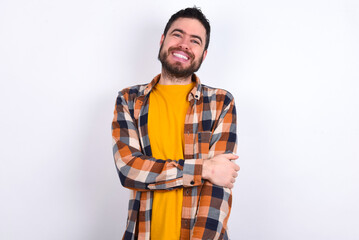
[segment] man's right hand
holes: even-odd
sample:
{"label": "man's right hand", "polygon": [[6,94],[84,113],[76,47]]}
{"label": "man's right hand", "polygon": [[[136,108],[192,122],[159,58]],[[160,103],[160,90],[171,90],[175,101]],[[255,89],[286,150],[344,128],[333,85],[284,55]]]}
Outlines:
{"label": "man's right hand", "polygon": [[203,163],[202,174],[202,178],[208,180],[213,184],[229,188],[233,188],[233,183],[235,182],[235,178],[238,176],[238,172],[241,168],[236,164],[230,160],[236,160],[239,156],[232,154],[220,154],[210,159],[204,160]]}

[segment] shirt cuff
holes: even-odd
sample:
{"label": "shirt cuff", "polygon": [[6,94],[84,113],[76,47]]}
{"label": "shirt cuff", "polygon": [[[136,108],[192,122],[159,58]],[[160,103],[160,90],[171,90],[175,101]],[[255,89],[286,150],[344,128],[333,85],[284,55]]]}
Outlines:
{"label": "shirt cuff", "polygon": [[197,186],[202,184],[202,173],[203,159],[186,159],[184,160],[183,173],[183,186],[186,187],[190,187]]}

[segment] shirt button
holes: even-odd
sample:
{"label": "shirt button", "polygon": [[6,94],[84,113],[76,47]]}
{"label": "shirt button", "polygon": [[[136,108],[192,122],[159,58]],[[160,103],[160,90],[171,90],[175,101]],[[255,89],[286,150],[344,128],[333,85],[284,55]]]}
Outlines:
{"label": "shirt button", "polygon": [[189,190],[187,188],[186,193],[188,196],[189,194]]}
{"label": "shirt button", "polygon": [[192,185],[195,183],[193,180],[189,183]]}

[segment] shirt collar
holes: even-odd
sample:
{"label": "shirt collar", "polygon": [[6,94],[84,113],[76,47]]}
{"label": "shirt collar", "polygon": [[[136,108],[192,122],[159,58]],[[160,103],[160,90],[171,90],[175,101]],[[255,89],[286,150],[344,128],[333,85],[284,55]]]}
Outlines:
{"label": "shirt collar", "polygon": [[[189,95],[188,96],[188,101],[191,101],[194,97],[194,99],[199,100],[201,96],[201,84],[200,80],[197,75],[193,74],[192,77],[192,81],[195,81],[196,83],[196,84],[192,90],[191,90]],[[156,75],[154,78],[147,86],[144,91],[144,95],[148,95],[151,91],[154,86],[159,82],[161,74]]]}

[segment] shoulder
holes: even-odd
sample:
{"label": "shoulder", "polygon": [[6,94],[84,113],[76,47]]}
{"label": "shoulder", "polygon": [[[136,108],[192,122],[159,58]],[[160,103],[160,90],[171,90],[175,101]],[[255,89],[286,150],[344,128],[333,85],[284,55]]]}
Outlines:
{"label": "shoulder", "polygon": [[220,88],[216,88],[201,84],[201,94],[202,92],[204,102],[209,101],[223,102],[224,105],[227,105],[231,103],[234,99],[233,95],[228,91]]}
{"label": "shoulder", "polygon": [[144,92],[147,87],[150,84],[148,83],[146,84],[144,84],[136,85],[125,88],[118,92],[118,96],[121,97],[122,97],[127,100],[132,100],[142,95],[144,95]]}

